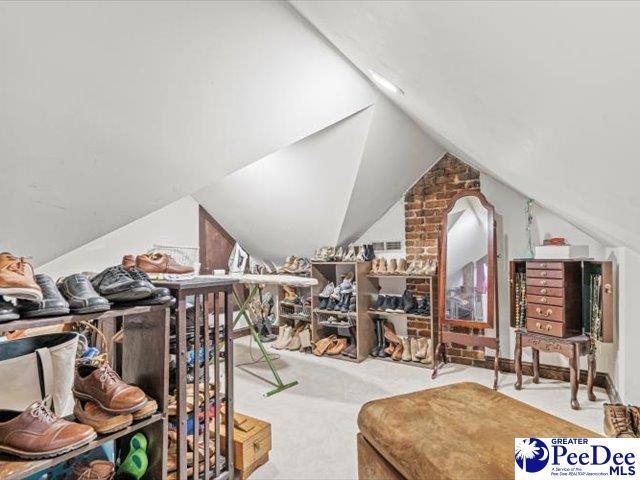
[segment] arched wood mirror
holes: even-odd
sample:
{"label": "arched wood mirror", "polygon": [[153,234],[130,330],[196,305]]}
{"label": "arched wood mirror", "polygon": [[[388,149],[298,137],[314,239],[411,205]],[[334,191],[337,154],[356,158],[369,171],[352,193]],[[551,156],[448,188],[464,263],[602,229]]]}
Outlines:
{"label": "arched wood mirror", "polygon": [[[487,200],[482,193],[476,191],[460,192],[452,199],[448,208],[443,215],[440,234],[439,294],[438,299],[439,340],[435,355],[434,370],[432,377],[436,377],[440,364],[446,362],[446,344],[451,343],[475,347],[495,349],[494,366],[495,373],[493,389],[498,389],[499,341],[497,312],[496,255],[496,232],[493,206]],[[485,329],[494,329],[494,336],[485,336]],[[467,332],[454,327],[463,327],[471,329]]]}
{"label": "arched wood mirror", "polygon": [[495,308],[495,242],[494,209],[481,192],[462,192],[453,199],[443,217],[441,235],[441,256],[439,286],[440,290],[439,319],[441,323],[479,329],[492,328],[494,324]]}

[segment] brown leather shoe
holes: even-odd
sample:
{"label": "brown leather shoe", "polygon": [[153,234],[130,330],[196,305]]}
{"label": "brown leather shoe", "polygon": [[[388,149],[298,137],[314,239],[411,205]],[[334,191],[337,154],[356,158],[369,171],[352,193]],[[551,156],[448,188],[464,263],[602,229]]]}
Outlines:
{"label": "brown leather shoe", "polygon": [[0,410],[0,452],[11,454],[26,459],[36,459],[54,457],[84,446],[96,438],[96,432],[89,426],[67,421],[56,416],[46,405],[48,398],[42,401],[34,403],[23,412],[4,410]]}
{"label": "brown leather shoe", "polygon": [[43,298],[42,292],[40,287],[36,282],[33,268],[26,258],[22,257],[16,257],[6,251],[0,254],[0,295],[5,295],[9,297],[18,298],[40,302]]}
{"label": "brown leather shoe", "polygon": [[626,406],[618,404],[608,404],[604,403],[604,432],[607,437],[618,438],[635,438],[636,436],[633,430],[631,414]]}
{"label": "brown leather shoe", "polygon": [[132,413],[144,407],[147,401],[145,393],[139,388],[123,382],[116,372],[106,363],[99,367],[83,364],[76,365],[73,392],[76,398],[94,402],[103,410],[109,413],[116,414]]}
{"label": "brown leather shoe", "polygon": [[115,466],[112,462],[104,460],[94,460],[88,464],[80,463],[75,464],[73,468],[72,475],[70,480],[110,480],[113,478],[115,471]]}
{"label": "brown leather shoe", "polygon": [[136,256],[136,266],[148,274],[171,274],[175,275],[186,274],[192,274],[194,271],[192,267],[178,264],[170,255],[158,253],[153,253],[149,254],[144,254]]}
{"label": "brown leather shoe", "polygon": [[122,266],[126,269],[136,266],[136,257],[133,255],[124,255],[122,261]]}
{"label": "brown leather shoe", "polygon": [[337,339],[337,335],[333,334],[329,336],[322,339],[315,343],[315,346],[313,350],[313,354],[317,356],[321,356],[325,354],[328,349],[332,346]]}
{"label": "brown leather shoe", "polygon": [[131,414],[121,414],[117,415],[111,414],[102,410],[94,403],[90,401],[76,400],[73,413],[77,421],[83,424],[91,426],[98,434],[105,434],[114,432],[125,428],[131,424],[133,419]]}
{"label": "brown leather shoe", "polygon": [[392,354],[392,360],[396,361],[400,361],[402,358],[403,349],[403,345],[404,344],[400,343],[398,345],[397,343]]}
{"label": "brown leather shoe", "polygon": [[147,403],[140,409],[132,413],[133,420],[138,421],[149,417],[158,411],[158,407],[157,403],[153,398],[146,396]]}
{"label": "brown leather shoe", "polygon": [[396,335],[395,330],[393,323],[389,322],[385,322],[384,325],[384,336],[386,340],[393,344],[401,344],[401,342],[400,338]]}

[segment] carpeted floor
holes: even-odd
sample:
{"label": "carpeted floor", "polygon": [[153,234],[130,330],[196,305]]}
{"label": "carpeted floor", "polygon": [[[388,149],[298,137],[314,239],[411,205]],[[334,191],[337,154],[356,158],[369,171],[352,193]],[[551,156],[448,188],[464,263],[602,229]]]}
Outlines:
{"label": "carpeted floor", "polygon": [[[264,419],[272,424],[273,446],[269,462],[254,473],[251,479],[340,480],[357,478],[356,448],[357,414],[362,404],[370,400],[462,381],[474,381],[488,386],[492,385],[493,371],[458,365],[447,365],[436,380],[430,380],[431,370],[370,359],[360,364],[286,351],[275,361],[283,381],[299,380],[299,385],[270,397],[262,396],[272,387],[254,375],[273,380],[265,363],[235,368],[235,403],[237,411]],[[585,387],[581,386],[578,397],[583,409],[579,411],[571,410],[569,403],[569,384],[542,379],[539,385],[531,384],[529,376],[524,378],[523,391],[514,390],[515,375],[500,374],[500,391],[529,404],[597,432],[602,432],[602,403],[608,399],[604,390],[596,389],[597,402],[587,401]],[[259,358],[259,352],[254,344],[250,349],[248,337],[236,342],[235,356],[237,365]]]}

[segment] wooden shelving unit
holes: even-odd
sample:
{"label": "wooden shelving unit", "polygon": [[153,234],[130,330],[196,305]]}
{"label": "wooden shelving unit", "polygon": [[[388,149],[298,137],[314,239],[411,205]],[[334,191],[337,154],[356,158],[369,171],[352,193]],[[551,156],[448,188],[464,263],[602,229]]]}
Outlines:
{"label": "wooden shelving unit", "polygon": [[[390,312],[368,309],[367,313],[370,317],[377,316],[403,319],[409,322],[412,318],[423,321],[426,320],[430,322],[430,335],[431,343],[430,347],[431,358],[434,358],[436,343],[436,328],[433,309],[434,301],[434,294],[433,281],[436,276],[426,275],[377,275],[369,273],[365,275],[366,283],[366,290],[370,292],[370,295],[387,294],[381,291],[383,287],[379,284],[381,279],[393,281],[402,281],[403,285],[402,290],[406,289],[407,280],[412,279],[424,280],[428,287],[426,295],[428,295],[430,300],[430,315],[425,315],[396,312]],[[370,357],[376,360],[386,361],[398,364],[409,365],[424,368],[433,368],[433,362],[425,364],[414,362],[393,361],[391,358],[383,357]]]}
{"label": "wooden shelving unit", "polygon": [[[353,359],[342,355],[333,356],[325,355],[326,358],[338,358],[342,360],[359,363],[366,359],[375,342],[375,326],[367,312],[371,305],[371,288],[370,282],[367,282],[366,276],[370,271],[372,262],[357,262],[312,262],[312,277],[318,279],[318,285],[312,289],[312,340],[317,341],[333,333],[339,332],[344,327],[336,329],[336,327],[324,326],[320,324],[320,317],[332,315],[339,318],[345,316],[352,319],[356,330],[357,358]],[[328,282],[333,282],[336,286],[341,280],[341,276],[346,274],[353,271],[356,288],[356,311],[348,314],[337,311],[327,310],[321,310],[316,307],[319,303],[318,293],[322,291]]]}
{"label": "wooden shelving unit", "polygon": [[122,343],[117,355],[112,351],[110,361],[112,365],[120,374],[125,382],[137,385],[158,402],[158,412],[150,417],[135,423],[123,430],[99,437],[88,445],[54,458],[30,461],[6,455],[0,456],[0,477],[4,480],[18,480],[77,457],[110,441],[116,441],[116,451],[128,449],[128,441],[134,433],[143,432],[148,440],[149,467],[144,478],[148,480],[166,480],[167,443],[168,368],[169,350],[169,320],[168,309],[164,306],[146,306],[111,310],[97,314],[73,315],[27,320],[18,320],[0,324],[0,333],[21,329],[58,325],[72,324],[87,321],[99,320],[99,326],[107,338],[119,328],[123,329]]}

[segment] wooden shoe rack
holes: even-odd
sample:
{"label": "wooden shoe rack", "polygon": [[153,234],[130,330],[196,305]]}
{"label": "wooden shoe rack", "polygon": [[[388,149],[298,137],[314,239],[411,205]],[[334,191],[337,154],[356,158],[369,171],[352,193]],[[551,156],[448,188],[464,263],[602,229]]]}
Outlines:
{"label": "wooden shoe rack", "polygon": [[168,367],[169,357],[169,317],[168,308],[161,306],[140,306],[124,309],[113,309],[97,314],[69,315],[38,319],[18,320],[0,324],[0,333],[18,330],[76,324],[83,321],[96,322],[109,342],[115,332],[121,328],[124,334],[117,351],[110,350],[110,362],[125,382],[137,385],[158,402],[158,412],[146,419],[134,423],[125,429],[114,433],[100,436],[90,444],[54,458],[31,461],[21,460],[5,455],[0,456],[0,478],[4,480],[15,480],[24,478],[73,459],[108,442],[115,441],[116,451],[128,449],[130,437],[137,432],[142,432],[148,439],[147,453],[149,460],[148,469],[144,478],[150,480],[162,480],[166,478],[167,444]]}
{"label": "wooden shoe rack", "polygon": [[[418,336],[431,338],[430,353],[433,360],[436,344],[436,328],[433,315],[434,305],[434,281],[435,275],[402,275],[398,274],[380,275],[373,274],[369,271],[365,277],[366,290],[374,295],[381,294],[385,295],[388,290],[392,290],[389,294],[396,295],[401,295],[408,286],[412,286],[419,292],[417,296],[427,295],[430,300],[430,315],[423,315],[372,310],[375,302],[371,300],[371,307],[367,312],[370,316],[371,324],[375,316],[385,317],[391,320],[398,320],[406,323],[407,329],[412,328],[417,330]],[[374,359],[399,364],[425,368],[433,368],[433,361],[429,363],[395,361],[388,357],[370,357]],[[415,321],[429,322],[429,328],[427,332],[422,331],[422,325],[414,324]]]}
{"label": "wooden shoe rack", "polygon": [[[331,356],[324,355],[328,358],[334,358],[359,363],[366,359],[375,342],[375,326],[368,313],[371,305],[371,295],[377,291],[372,283],[367,280],[367,275],[371,268],[371,262],[357,262],[312,262],[312,277],[318,280],[318,286],[313,288],[312,303],[312,341],[316,342],[329,335],[334,334],[340,335],[347,329],[327,326],[320,324],[321,319],[332,315],[336,317],[347,317],[353,320],[356,330],[357,358],[353,359],[342,355]],[[336,311],[320,310],[318,293],[322,291],[327,283],[332,282],[336,285],[341,282],[341,276],[353,271],[356,288],[356,311],[345,314]]]}

